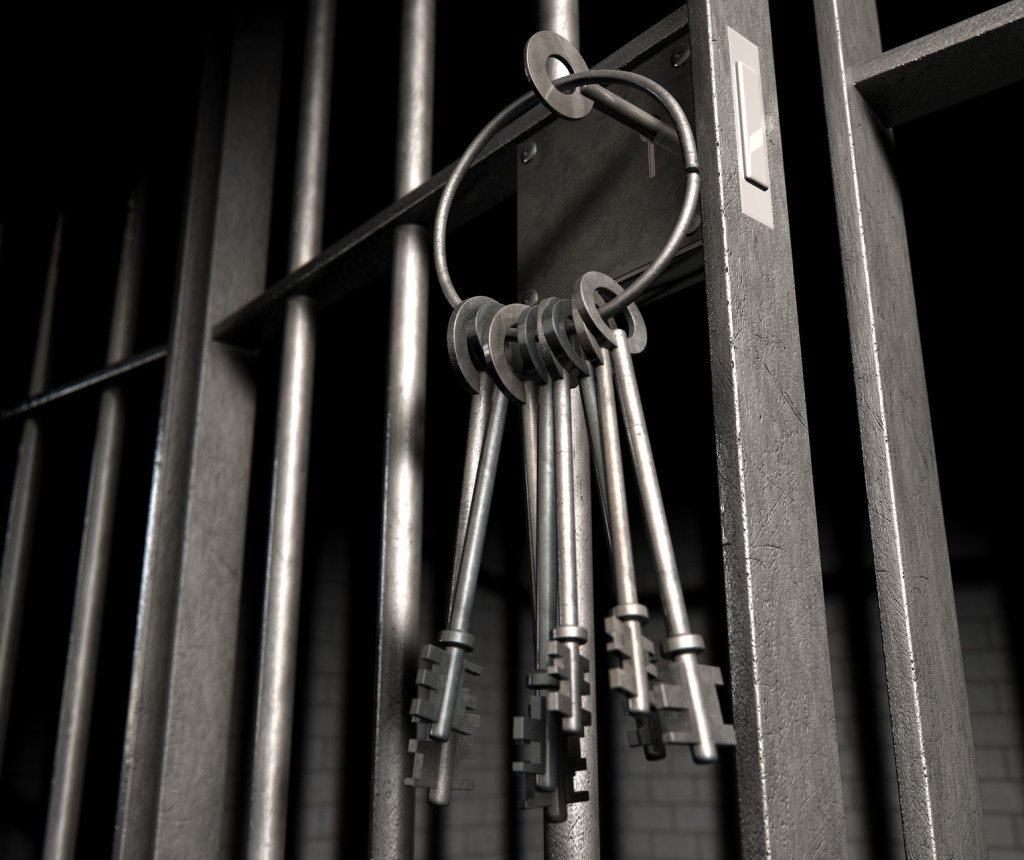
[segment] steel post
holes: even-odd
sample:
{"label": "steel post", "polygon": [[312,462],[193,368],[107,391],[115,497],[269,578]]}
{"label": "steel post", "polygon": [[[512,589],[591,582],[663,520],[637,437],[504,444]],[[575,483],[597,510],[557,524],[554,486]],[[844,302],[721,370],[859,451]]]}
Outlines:
{"label": "steel post", "polygon": [[[422,527],[423,465],[423,423],[425,414],[427,297],[430,284],[431,246],[427,230],[412,224],[396,227],[392,281],[383,513],[371,792],[370,857],[376,860],[399,860],[413,855],[414,793],[404,785],[411,725],[407,717],[408,697],[413,689],[418,652]],[[405,0],[402,13],[396,177],[396,197],[401,197],[430,178],[432,154],[435,17],[435,0]]]}
{"label": "steel post", "polygon": [[[883,58],[875,3],[849,0],[815,0],[815,10],[844,275],[892,729],[907,858],[985,857],[985,839],[967,698],[902,201],[894,169],[891,134],[878,119],[870,101],[854,86],[853,69]],[[957,83],[954,92],[987,73],[945,61],[946,74]],[[1019,72],[1019,51],[1008,48],[1013,57],[1014,76]],[[929,77],[899,76],[908,86]],[[1010,11],[1008,3],[994,17]]]}
{"label": "steel post", "polygon": [[[113,386],[104,389],[101,394],[68,651],[53,772],[42,856],[48,860],[74,857],[90,729],[108,570],[113,536],[126,408],[121,389]],[[141,244],[139,237],[138,195],[133,194],[129,203],[106,359],[108,366],[128,357],[133,347],[136,315],[141,284]]]}
{"label": "steel post", "polygon": [[178,272],[154,462],[114,846],[114,858],[159,857],[215,858],[222,855],[222,835],[233,832],[230,759],[241,590],[256,398],[254,367],[244,354],[213,339],[214,326],[265,289],[280,83],[282,28],[278,14],[254,3],[240,6],[233,31],[212,39],[201,89]]}

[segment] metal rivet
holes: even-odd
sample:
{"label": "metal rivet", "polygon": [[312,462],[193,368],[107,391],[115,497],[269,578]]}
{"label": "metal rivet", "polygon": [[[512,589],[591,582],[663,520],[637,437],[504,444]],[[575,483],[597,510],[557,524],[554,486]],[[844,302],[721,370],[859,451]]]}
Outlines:
{"label": "metal rivet", "polygon": [[531,141],[526,143],[521,152],[521,162],[525,164],[530,162],[535,157],[537,150],[537,146],[535,142]]}
{"label": "metal rivet", "polygon": [[690,60],[690,50],[688,46],[686,46],[674,52],[671,57],[671,63],[674,68],[679,68]]}

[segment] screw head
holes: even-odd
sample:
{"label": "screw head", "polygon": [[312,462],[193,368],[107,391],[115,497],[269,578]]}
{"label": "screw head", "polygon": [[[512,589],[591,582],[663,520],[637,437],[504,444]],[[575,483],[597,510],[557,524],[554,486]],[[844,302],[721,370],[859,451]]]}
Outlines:
{"label": "screw head", "polygon": [[527,305],[535,305],[539,300],[539,295],[535,289],[530,289],[523,295],[523,303]]}
{"label": "screw head", "polygon": [[520,154],[521,162],[525,164],[529,163],[535,156],[537,152],[537,144],[533,141],[529,141],[524,146]]}
{"label": "screw head", "polygon": [[679,68],[690,60],[690,51],[689,46],[684,46],[673,53],[671,57],[671,63],[674,68]]}

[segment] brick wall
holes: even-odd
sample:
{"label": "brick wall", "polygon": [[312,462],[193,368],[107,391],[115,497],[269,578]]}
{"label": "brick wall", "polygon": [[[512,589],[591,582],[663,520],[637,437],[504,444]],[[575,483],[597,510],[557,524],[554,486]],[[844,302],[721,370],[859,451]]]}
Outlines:
{"label": "brick wall", "polygon": [[[474,659],[486,669],[474,684],[482,720],[475,738],[476,758],[468,767],[478,786],[472,793],[457,792],[450,808],[430,809],[422,795],[417,802],[417,860],[509,857],[508,844],[518,845],[517,860],[541,860],[544,830],[541,813],[514,810],[513,782],[509,773],[511,712],[523,713],[522,700],[509,707],[510,687],[505,653],[506,614],[501,595],[481,586],[474,615],[477,644]],[[850,613],[839,598],[829,597],[826,605],[850,860],[885,860],[904,856],[876,601],[868,598],[863,614]],[[641,751],[627,747],[626,732],[630,724],[617,697],[604,694],[602,707],[610,708],[607,768],[616,778],[602,798],[603,812],[615,820],[614,857],[629,860],[670,857],[685,860],[725,860],[730,843],[722,836],[734,825],[735,813],[724,804],[723,780],[734,779],[730,769],[694,764],[686,748],[670,748],[666,761],[648,763]],[[1024,860],[1024,726],[999,590],[990,584],[957,586],[956,600],[990,860]],[[323,564],[318,575],[306,698],[300,705],[297,730],[303,733],[298,809],[291,825],[299,830],[295,855],[305,860],[342,856],[337,812],[345,788],[343,732],[346,634],[342,608],[347,604],[343,564]],[[529,615],[523,612],[519,624],[520,676],[532,660],[532,630]],[[853,654],[866,654],[869,697],[858,683]],[[711,641],[708,618],[695,607],[691,609],[693,627]],[[660,634],[658,619],[653,619],[647,631],[655,640]],[[852,637],[851,623],[863,623],[866,630]],[[425,636],[433,636],[431,619],[424,619]],[[598,675],[596,681],[605,692],[607,679]],[[858,721],[867,718],[874,723],[867,729]]]}

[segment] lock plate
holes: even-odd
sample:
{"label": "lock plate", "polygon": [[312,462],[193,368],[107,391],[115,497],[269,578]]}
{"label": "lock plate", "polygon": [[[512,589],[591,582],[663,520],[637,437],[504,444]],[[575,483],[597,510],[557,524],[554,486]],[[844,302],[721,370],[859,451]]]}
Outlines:
{"label": "lock plate", "polygon": [[[603,271],[621,282],[643,271],[662,248],[682,205],[685,183],[682,158],[655,147],[617,121],[595,110],[579,121],[553,121],[519,144],[517,155],[517,214],[518,294],[521,299],[532,289],[540,296],[570,297],[576,280],[587,271]],[[632,70],[662,84],[679,102],[692,122],[693,108],[690,62],[672,63],[688,53],[689,37],[685,33]],[[699,226],[649,295],[702,279],[703,264]],[[659,105],[647,95],[627,87],[610,87],[618,95],[659,116]]]}

